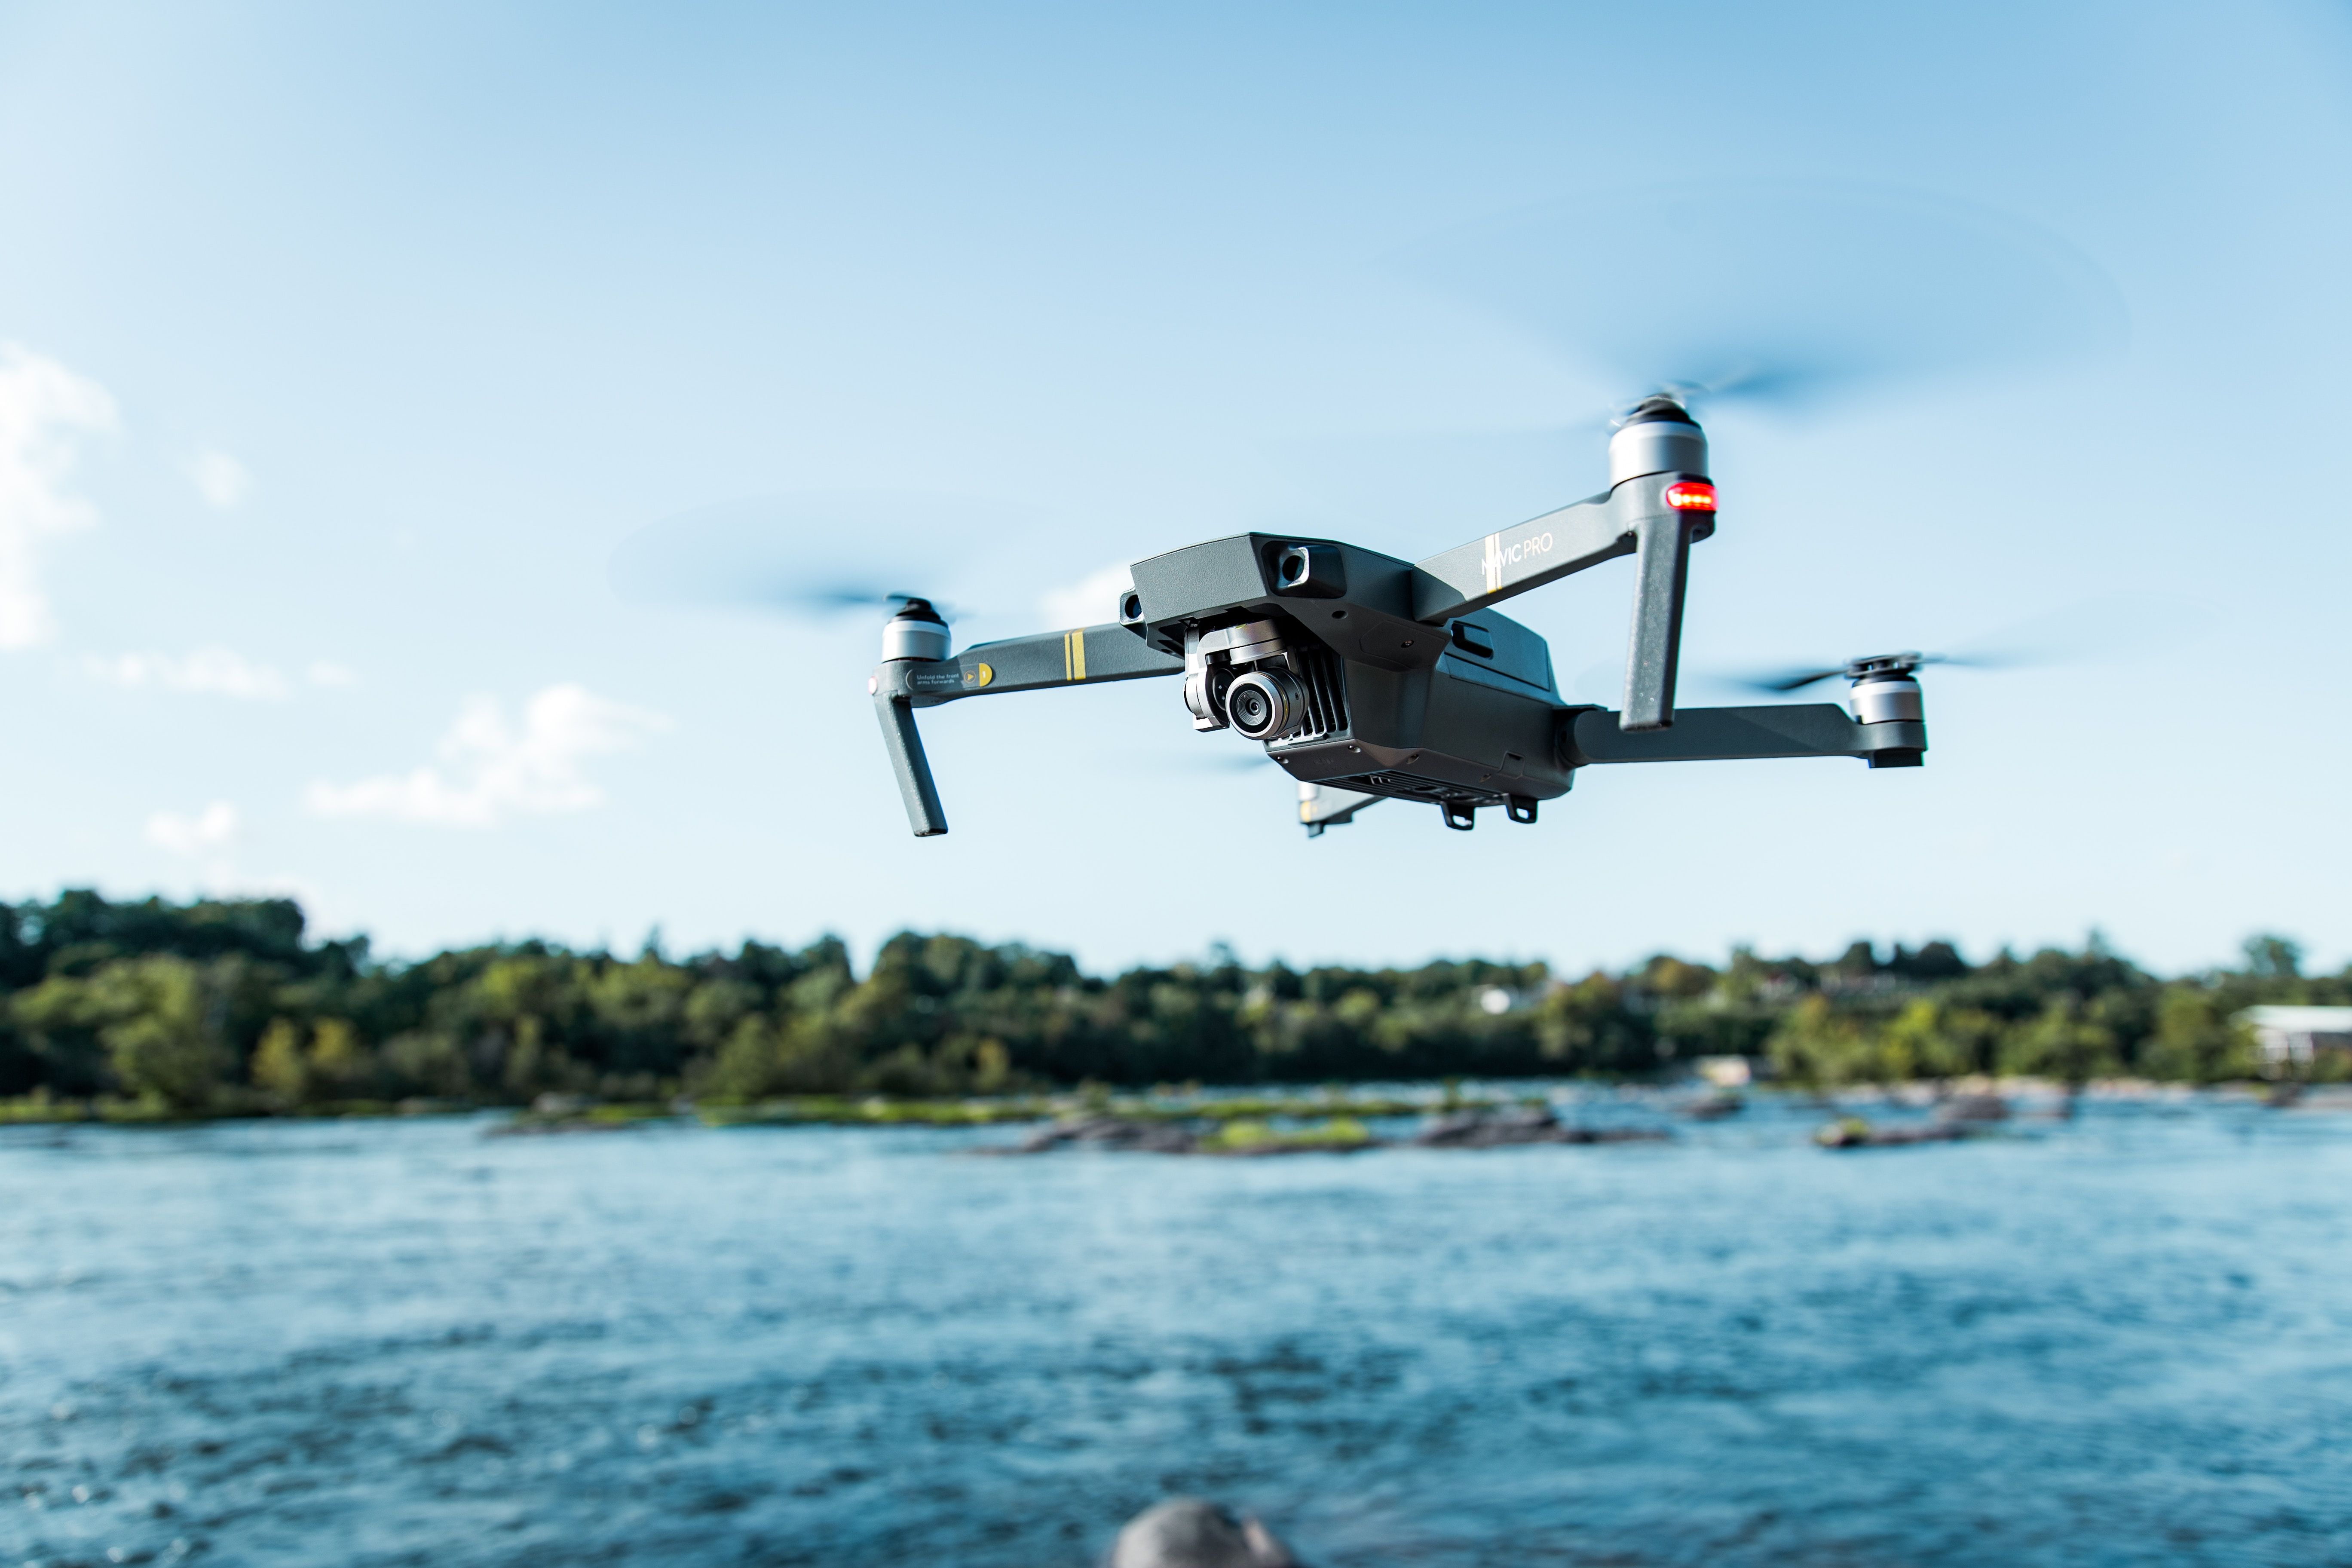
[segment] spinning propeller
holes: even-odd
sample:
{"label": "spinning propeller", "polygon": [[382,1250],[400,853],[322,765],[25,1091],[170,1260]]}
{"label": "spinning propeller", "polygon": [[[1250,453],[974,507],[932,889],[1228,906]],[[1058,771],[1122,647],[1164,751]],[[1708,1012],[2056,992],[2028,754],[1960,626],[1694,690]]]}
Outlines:
{"label": "spinning propeller", "polygon": [[2161,637],[2181,642],[2200,630],[2210,616],[2210,606],[2168,595],[2121,592],[2071,604],[2021,620],[1950,653],[1903,651],[1855,658],[1835,666],[1810,666],[1746,676],[1717,677],[1732,687],[1775,694],[1793,692],[1839,676],[1853,683],[1905,676],[1928,665],[1982,670],[2026,669],[2091,661],[2139,649]]}
{"label": "spinning propeller", "polygon": [[1665,394],[1700,416],[1732,403],[1803,413],[1878,388],[1939,376],[2099,353],[2121,343],[2125,325],[2116,290],[2096,266],[2049,233],[1971,204],[1885,187],[1824,182],[1703,183],[1603,192],[1499,216],[1423,244],[1403,258],[1409,270],[1601,378],[1625,407],[1649,394]]}
{"label": "spinning propeller", "polygon": [[895,615],[913,604],[943,613],[945,601],[907,586],[909,572],[876,563],[892,556],[918,561],[922,577],[961,579],[969,552],[948,521],[978,527],[1002,524],[1002,510],[964,498],[872,491],[815,491],[800,494],[746,498],[677,513],[637,531],[614,549],[607,577],[616,595],[627,602],[729,608],[806,620],[825,620],[856,610],[880,609]]}
{"label": "spinning propeller", "polygon": [[1909,651],[1855,658],[1835,668],[1785,673],[1769,677],[1740,680],[1737,683],[1756,690],[1779,693],[1794,691],[1839,676],[1856,683],[1869,678],[1884,676],[1906,676],[1921,666],[1941,664],[1961,667],[1999,668],[2006,662]]}

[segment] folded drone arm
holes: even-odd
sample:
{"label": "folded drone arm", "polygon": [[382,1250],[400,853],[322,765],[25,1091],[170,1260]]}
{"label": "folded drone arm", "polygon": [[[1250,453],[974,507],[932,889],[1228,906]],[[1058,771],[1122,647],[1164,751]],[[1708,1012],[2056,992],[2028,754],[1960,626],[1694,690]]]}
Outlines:
{"label": "folded drone arm", "polygon": [[1183,658],[1157,652],[1120,624],[1109,624],[977,645],[944,660],[904,659],[885,661],[877,670],[870,686],[887,752],[915,836],[929,837],[947,833],[943,812],[914,718],[914,710],[971,697],[1183,673]]}
{"label": "folded drone arm", "polygon": [[1860,722],[1836,703],[1681,709],[1671,731],[1628,731],[1619,713],[1596,708],[1576,712],[1568,736],[1575,764],[1846,756],[1864,758],[1880,766],[1915,762],[1927,746],[1925,723],[1910,721]]}
{"label": "folded drone arm", "polygon": [[909,701],[906,697],[878,688],[873,697],[886,747],[914,835],[919,837],[944,835],[949,829]]}
{"label": "folded drone arm", "polygon": [[1414,579],[1413,618],[1435,626],[1615,558],[1634,552],[1636,544],[1630,510],[1617,504],[1615,493],[1585,500],[1418,562]]}
{"label": "folded drone arm", "polygon": [[1042,633],[978,645],[961,651],[950,662],[957,674],[953,689],[918,696],[915,701],[926,706],[966,697],[1181,674],[1185,666],[1181,656],[1160,653],[1125,626],[1113,623],[1055,633]]}

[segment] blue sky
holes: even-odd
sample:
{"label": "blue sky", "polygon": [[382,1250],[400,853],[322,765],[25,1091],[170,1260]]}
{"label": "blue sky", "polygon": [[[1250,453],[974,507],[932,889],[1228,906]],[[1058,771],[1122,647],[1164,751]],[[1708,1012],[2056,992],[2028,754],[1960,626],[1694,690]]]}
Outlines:
{"label": "blue sky", "polygon": [[[0,891],[283,889],[395,951],[524,932],[634,946],[656,924],[670,946],[936,927],[1071,950],[1096,966],[1204,952],[1364,962],[1475,952],[1582,965],[1729,945],[1832,952],[1854,935],[2030,945],[2087,932],[2168,968],[2220,961],[2252,930],[2285,931],[2330,964],[2347,957],[2346,508],[2333,473],[2352,405],[2352,19],[2321,5],[1057,7],[122,6],[0,5],[0,686],[12,718]],[[1606,342],[1497,316],[1427,262],[1538,211],[1593,216],[1609,267],[1569,277],[1620,288],[1675,190],[1750,200],[1789,187],[1869,192],[2007,234],[2064,273],[2095,325],[1981,313],[1981,268],[1946,258],[1946,340],[2000,350],[1790,414],[1727,404],[1709,416],[1724,525],[1696,554],[1685,665],[1701,674],[1979,638],[2021,621],[2124,630],[2114,649],[2045,670],[1933,674],[1930,766],[1895,774],[1833,762],[1589,771],[1538,826],[1447,834],[1431,810],[1391,805],[1308,844],[1280,778],[1196,765],[1239,742],[1193,734],[1170,681],[960,705],[926,716],[952,835],[908,838],[862,691],[875,628],[621,602],[605,579],[614,546],[663,516],[740,496],[852,494],[870,556],[971,607],[961,639],[1058,626],[1108,566],[1244,527],[1320,532],[1424,554],[1599,488],[1597,417],[1624,381]],[[1520,602],[1569,684],[1619,656],[1629,584],[1619,566]]]}

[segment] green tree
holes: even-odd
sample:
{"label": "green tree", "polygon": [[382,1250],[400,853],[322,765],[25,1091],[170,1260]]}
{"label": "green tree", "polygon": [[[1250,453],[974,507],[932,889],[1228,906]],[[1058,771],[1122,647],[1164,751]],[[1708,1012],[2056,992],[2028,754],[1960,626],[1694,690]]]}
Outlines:
{"label": "green tree", "polygon": [[1597,971],[1581,981],[1552,988],[1536,1006],[1533,1027],[1538,1058],[1531,1065],[1538,1070],[1556,1072],[1637,1072],[1650,1070],[1656,1063],[1654,1035],[1646,1021],[1631,1009],[1623,984]]}
{"label": "green tree", "polygon": [[1876,1044],[1879,1076],[1892,1082],[1916,1078],[1950,1078],[1988,1070],[1993,1064],[1993,1051],[2000,1034],[2000,1021],[1980,1010],[1949,1005],[1929,997],[1912,1001],[1880,1032]]}
{"label": "green tree", "polygon": [[2248,973],[2261,979],[2286,981],[2300,978],[2304,954],[2300,944],[2276,934],[2263,933],[2248,938],[2242,946]]}
{"label": "green tree", "polygon": [[274,1019],[266,1029],[247,1068],[252,1083],[276,1096],[284,1105],[299,1106],[308,1100],[310,1087],[309,1065],[302,1048],[302,1033],[299,1025],[282,1017]]}
{"label": "green tree", "polygon": [[394,1077],[404,1092],[451,1100],[464,1100],[475,1097],[478,1088],[467,1063],[464,1050],[446,1034],[431,1030],[414,1030],[394,1036],[383,1044],[379,1054],[385,1069]]}
{"label": "green tree", "polygon": [[233,1058],[222,1037],[205,972],[184,958],[154,956],[106,965],[92,979],[93,1003],[110,1017],[100,1032],[116,1079],[130,1094],[179,1110],[204,1109],[219,1091]]}
{"label": "green tree", "polygon": [[2255,1076],[2259,1053],[2250,1032],[2224,1015],[2217,996],[2202,989],[2182,984],[2168,987],[2159,1005],[2154,1032],[2141,1057],[2140,1068],[2151,1077],[2196,1083],[2209,1083]]}
{"label": "green tree", "polygon": [[2004,1071],[2054,1079],[2076,1089],[2095,1078],[2117,1074],[2123,1069],[2116,1037],[2111,1029],[2090,1016],[2079,999],[2069,994],[2052,998],[2040,1016],[2026,1026],[2011,1030],[2001,1046],[2000,1064]]}
{"label": "green tree", "polygon": [[1795,1085],[1818,1089],[1876,1077],[1878,1065],[1864,1030],[1857,1019],[1834,1008],[1827,997],[1817,994],[1803,998],[1785,1016],[1768,1042],[1768,1056],[1778,1077]]}

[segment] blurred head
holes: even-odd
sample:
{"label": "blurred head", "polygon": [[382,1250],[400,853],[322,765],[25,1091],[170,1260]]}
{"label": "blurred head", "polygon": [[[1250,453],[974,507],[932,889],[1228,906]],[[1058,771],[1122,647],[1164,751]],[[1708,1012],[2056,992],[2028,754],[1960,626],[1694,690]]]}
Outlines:
{"label": "blurred head", "polygon": [[1297,1568],[1295,1558],[1255,1520],[1239,1521],[1221,1505],[1203,1500],[1180,1497],[1157,1505],[1132,1519],[1121,1531],[1110,1554],[1109,1568]]}

